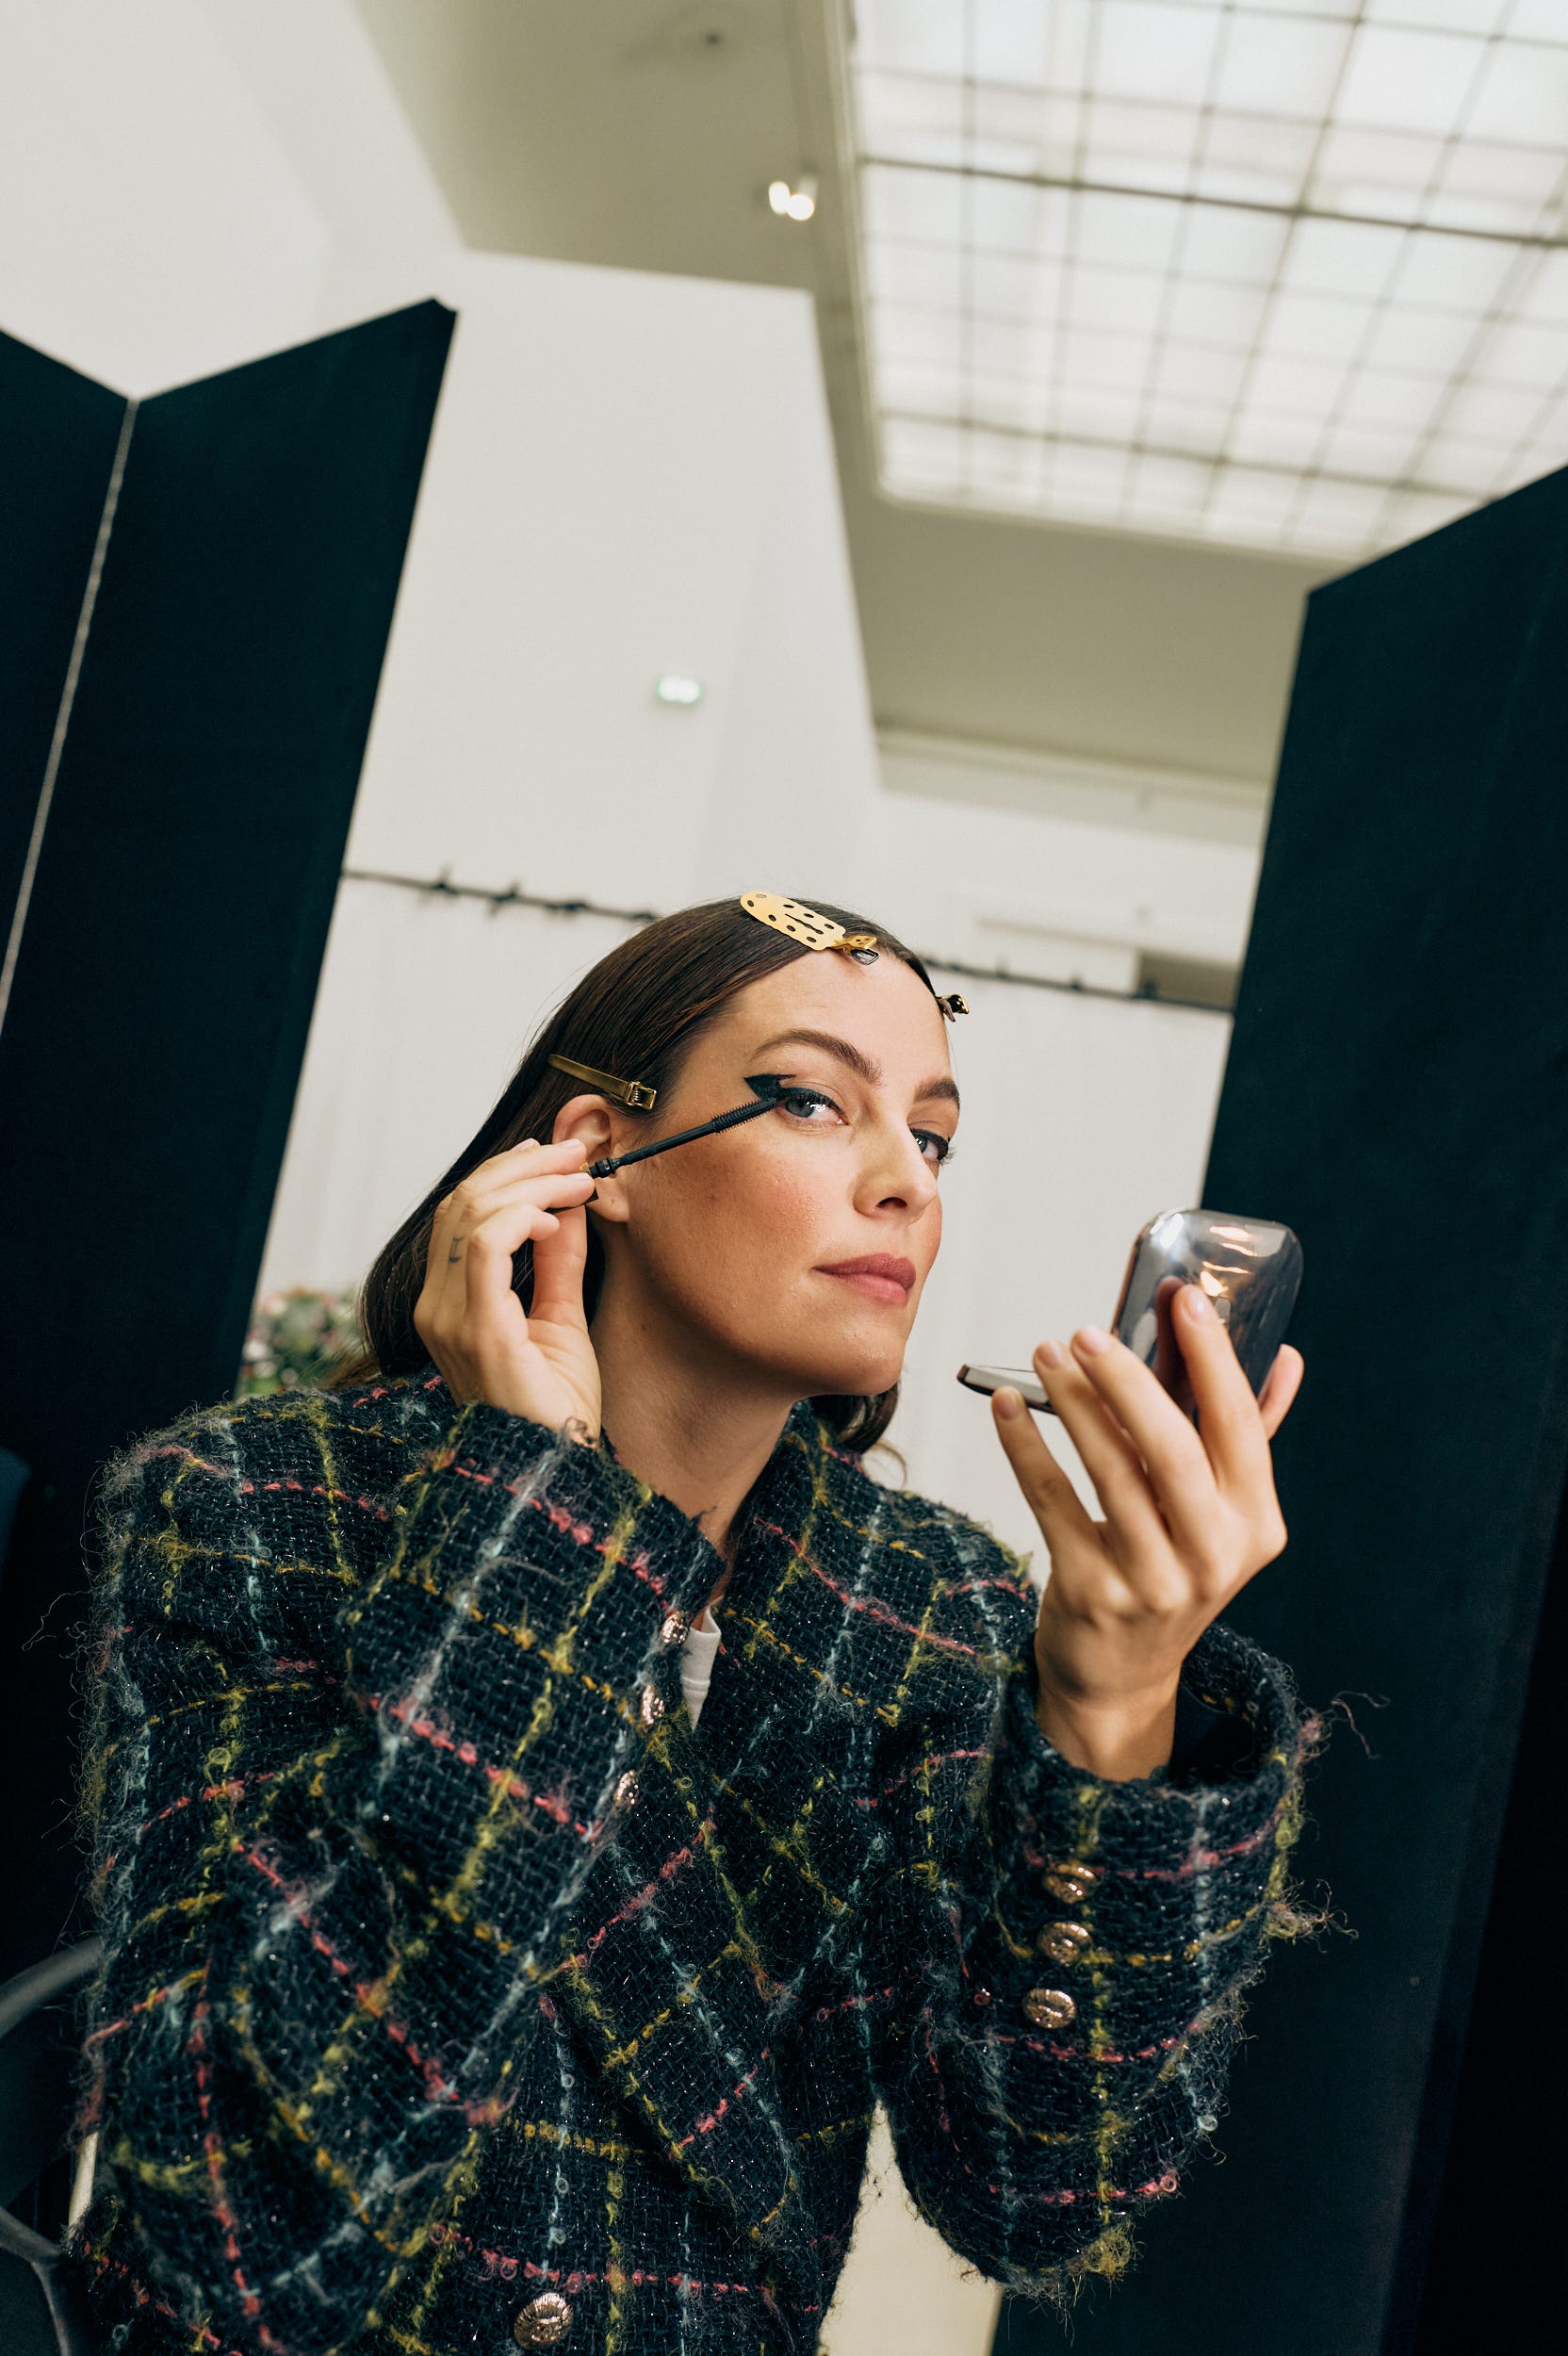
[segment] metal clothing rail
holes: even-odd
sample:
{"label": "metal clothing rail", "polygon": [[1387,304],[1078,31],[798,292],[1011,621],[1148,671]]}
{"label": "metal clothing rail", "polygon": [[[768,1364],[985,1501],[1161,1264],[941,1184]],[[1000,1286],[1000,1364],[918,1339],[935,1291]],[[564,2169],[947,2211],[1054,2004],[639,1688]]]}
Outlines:
{"label": "metal clothing rail", "polygon": [[[344,867],[341,879],[386,885],[430,895],[475,899],[488,904],[493,912],[506,907],[531,908],[564,916],[595,915],[639,927],[658,921],[658,911],[614,908],[581,898],[556,898],[529,892],[515,882],[501,890],[453,882],[447,868],[435,878],[421,878],[394,872]],[[1230,1019],[1230,1010],[1208,1002],[1162,991],[1152,982],[1129,990],[1016,973],[1002,967],[984,967],[942,955],[918,951],[927,968],[960,977],[1126,1004],[1148,1004]]]}

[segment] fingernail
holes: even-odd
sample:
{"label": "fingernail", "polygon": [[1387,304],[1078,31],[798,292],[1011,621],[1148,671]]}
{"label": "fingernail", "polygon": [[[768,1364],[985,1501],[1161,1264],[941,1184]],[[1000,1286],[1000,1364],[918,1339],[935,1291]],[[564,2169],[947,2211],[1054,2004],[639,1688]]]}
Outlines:
{"label": "fingernail", "polygon": [[1073,1337],[1073,1349],[1081,1355],[1097,1354],[1110,1348],[1112,1344],[1112,1336],[1102,1330],[1091,1325],[1078,1329]]}
{"label": "fingernail", "polygon": [[517,1150],[523,1150],[536,1147],[538,1142],[536,1138],[530,1137],[520,1140]]}
{"label": "fingernail", "polygon": [[1000,1420],[1014,1420],[1022,1412],[1023,1403],[1021,1394],[1013,1389],[1004,1387],[995,1392],[993,1401],[995,1414]]}
{"label": "fingernail", "polygon": [[1058,1341],[1049,1339],[1039,1345],[1035,1354],[1037,1359],[1049,1368],[1058,1368],[1068,1362],[1068,1352]]}
{"label": "fingernail", "polygon": [[1206,1293],[1196,1284],[1189,1283],[1183,1287],[1189,1315],[1200,1319],[1213,1319],[1215,1313],[1212,1302]]}

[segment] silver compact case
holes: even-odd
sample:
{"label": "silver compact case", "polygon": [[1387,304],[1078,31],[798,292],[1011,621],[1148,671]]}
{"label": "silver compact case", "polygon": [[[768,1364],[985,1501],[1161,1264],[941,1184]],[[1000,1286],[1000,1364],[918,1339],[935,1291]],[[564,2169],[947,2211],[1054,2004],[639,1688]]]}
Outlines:
{"label": "silver compact case", "polygon": [[[1146,1224],[1134,1243],[1110,1330],[1148,1365],[1186,1414],[1196,1415],[1196,1406],[1171,1324],[1170,1304],[1182,1284],[1196,1283],[1211,1300],[1255,1394],[1261,1391],[1288,1327],[1301,1280],[1303,1254],[1296,1233],[1280,1222],[1201,1209],[1163,1211]],[[1050,1413],[1049,1402],[1032,1369],[966,1363],[956,1378],[970,1388],[988,1394],[1005,1386],[1017,1388],[1030,1406]]]}

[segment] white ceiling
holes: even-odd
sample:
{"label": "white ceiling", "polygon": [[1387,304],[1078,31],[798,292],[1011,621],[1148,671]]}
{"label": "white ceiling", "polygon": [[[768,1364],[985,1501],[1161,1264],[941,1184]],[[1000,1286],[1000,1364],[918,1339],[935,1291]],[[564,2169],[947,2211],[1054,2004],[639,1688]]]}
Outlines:
{"label": "white ceiling", "polygon": [[853,77],[871,368],[881,482],[891,492],[1073,520],[1355,559],[1414,536],[1568,458],[1568,0],[858,0]]}
{"label": "white ceiling", "polygon": [[[1305,590],[1330,568],[1322,558],[1074,524],[889,493],[877,476],[859,238],[847,0],[356,0],[464,234],[474,246],[630,268],[798,286],[814,293],[874,708],[882,727],[1236,779],[1261,792],[1271,771]],[[777,218],[766,203],[768,182],[815,172],[817,214],[807,225]],[[910,17],[959,16],[964,0],[896,0]]]}

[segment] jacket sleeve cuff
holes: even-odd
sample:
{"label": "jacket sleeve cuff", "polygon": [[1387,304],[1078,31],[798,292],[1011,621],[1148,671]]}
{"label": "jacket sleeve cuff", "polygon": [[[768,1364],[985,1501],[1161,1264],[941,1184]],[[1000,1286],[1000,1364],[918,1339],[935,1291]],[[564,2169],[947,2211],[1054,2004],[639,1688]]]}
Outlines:
{"label": "jacket sleeve cuff", "polygon": [[1070,1764],[1041,1734],[1035,1717],[1032,1658],[1008,1683],[993,1787],[998,1922],[1014,1977],[1046,1985],[1082,2010],[1091,1992],[1096,2005],[1095,2035],[1117,2041],[1116,2014],[1127,2007],[1137,2016],[1136,2038],[1147,2043],[1149,2000],[1159,1987],[1164,2034],[1172,2034],[1250,1972],[1273,1906],[1286,1895],[1285,1862],[1299,1824],[1299,1776],[1309,1739],[1287,1671],[1227,1629],[1213,1628],[1190,1654],[1183,1678],[1200,1710],[1200,1740],[1218,1727],[1233,1748],[1234,1769],[1213,1782],[1162,1769],[1145,1779],[1110,1783]]}

